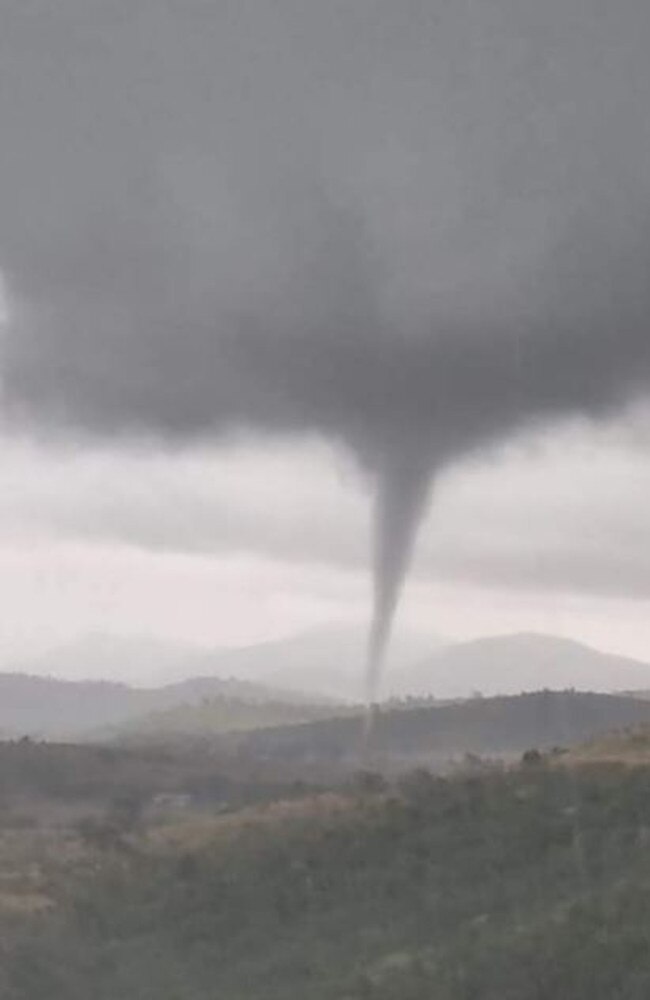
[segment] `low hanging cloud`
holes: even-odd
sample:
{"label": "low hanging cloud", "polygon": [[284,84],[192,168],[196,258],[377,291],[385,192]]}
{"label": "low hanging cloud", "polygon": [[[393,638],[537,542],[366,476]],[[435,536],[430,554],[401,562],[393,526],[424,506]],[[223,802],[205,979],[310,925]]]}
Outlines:
{"label": "low hanging cloud", "polygon": [[[176,452],[103,449],[81,452],[3,441],[0,481],[0,535],[17,542],[40,539],[48,544],[106,546],[162,557],[261,558],[311,574],[334,572],[356,578],[366,567],[369,536],[366,484],[353,465],[332,449],[314,441],[270,450],[250,442],[227,448],[199,448]],[[440,478],[435,505],[423,528],[413,571],[420,585],[445,581],[462,586],[626,598],[650,598],[650,522],[647,516],[647,497],[650,490],[650,452],[620,424],[606,434],[583,425],[522,441],[460,466]]]}
{"label": "low hanging cloud", "polygon": [[648,128],[650,9],[640,0],[596,7],[581,0],[475,0],[463,5],[377,0],[206,5],[142,0],[63,0],[56,5],[8,0],[0,16],[0,256],[12,304],[2,351],[3,396],[13,419],[67,427],[68,433],[157,437],[169,443],[213,438],[239,427],[285,435],[312,431],[347,446],[375,478],[377,488],[375,651],[379,661],[419,522],[425,511],[432,479],[447,465],[525,427],[579,413],[605,418],[646,393],[650,379],[650,197]]}

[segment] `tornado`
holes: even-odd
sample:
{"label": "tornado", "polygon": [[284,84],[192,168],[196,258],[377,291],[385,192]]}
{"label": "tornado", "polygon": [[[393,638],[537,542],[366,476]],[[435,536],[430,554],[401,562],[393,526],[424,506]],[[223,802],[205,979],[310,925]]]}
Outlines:
{"label": "tornado", "polygon": [[379,473],[376,491],[374,515],[373,568],[373,606],[367,648],[365,687],[366,705],[370,708],[377,702],[392,628],[401,592],[409,567],[420,522],[425,512],[433,473],[422,457],[408,454],[391,456]]}

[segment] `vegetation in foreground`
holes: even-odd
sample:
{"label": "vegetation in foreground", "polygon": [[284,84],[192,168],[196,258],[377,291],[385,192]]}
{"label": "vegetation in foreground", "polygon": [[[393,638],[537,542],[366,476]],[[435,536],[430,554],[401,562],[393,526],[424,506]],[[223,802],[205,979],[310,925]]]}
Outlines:
{"label": "vegetation in foreground", "polygon": [[8,1000],[174,1000],[280,1000],[293,996],[313,1000],[645,1000],[650,994],[650,768],[605,764],[570,767],[530,754],[519,769],[443,778],[416,771],[387,786],[377,775],[366,775],[354,788],[269,807],[250,807],[224,818],[177,823],[170,829],[143,830],[112,845],[90,849],[72,864],[51,874],[50,909],[4,915],[0,995]]}

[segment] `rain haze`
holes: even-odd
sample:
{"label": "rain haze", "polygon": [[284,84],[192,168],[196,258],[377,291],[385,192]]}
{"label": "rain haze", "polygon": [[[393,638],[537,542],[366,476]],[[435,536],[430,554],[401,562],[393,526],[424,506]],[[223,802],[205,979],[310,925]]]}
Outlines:
{"label": "rain haze", "polygon": [[615,652],[650,660],[649,431],[645,406],[650,375],[649,306],[650,8],[638,0],[609,5],[584,0],[431,2],[229,3],[62,0],[57,4],[5,0],[0,18],[0,215],[2,427],[2,664],[93,633],[152,637],[205,647],[253,644],[336,622],[370,628],[368,697],[375,698],[386,645],[404,581],[399,622],[421,634],[464,640],[488,634],[540,631],[573,637]]}

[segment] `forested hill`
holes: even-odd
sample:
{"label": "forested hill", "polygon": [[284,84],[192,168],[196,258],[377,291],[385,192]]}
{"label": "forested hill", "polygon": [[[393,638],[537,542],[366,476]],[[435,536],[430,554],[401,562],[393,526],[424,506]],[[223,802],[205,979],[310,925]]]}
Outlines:
{"label": "forested hill", "polygon": [[266,700],[250,700],[222,695],[203,699],[199,704],[186,704],[136,717],[112,731],[108,730],[98,735],[115,737],[120,743],[136,744],[173,742],[196,738],[206,738],[228,732],[241,732],[261,728],[297,724],[330,717],[337,714],[351,715],[358,714],[359,709],[329,704],[297,703],[270,697]]}
{"label": "forested hill", "polygon": [[41,889],[40,908],[14,915],[0,906],[0,995],[8,1000],[248,1000],[496,1000],[645,1000],[650,994],[650,863],[648,849],[650,772],[646,769],[571,769],[541,763],[537,766],[446,780],[416,772],[380,792],[321,796],[214,820],[198,837],[193,823],[139,834],[125,851],[83,850],[55,868]]}
{"label": "forested hill", "polygon": [[518,754],[531,747],[546,748],[576,744],[610,730],[650,721],[650,703],[630,697],[588,693],[543,691],[516,696],[472,700],[453,704],[377,710],[368,742],[364,743],[359,719],[338,717],[295,726],[261,730],[239,737],[242,746],[260,756],[293,759],[341,759],[371,752],[381,760],[422,757],[432,763],[437,759],[467,754],[495,755]]}

